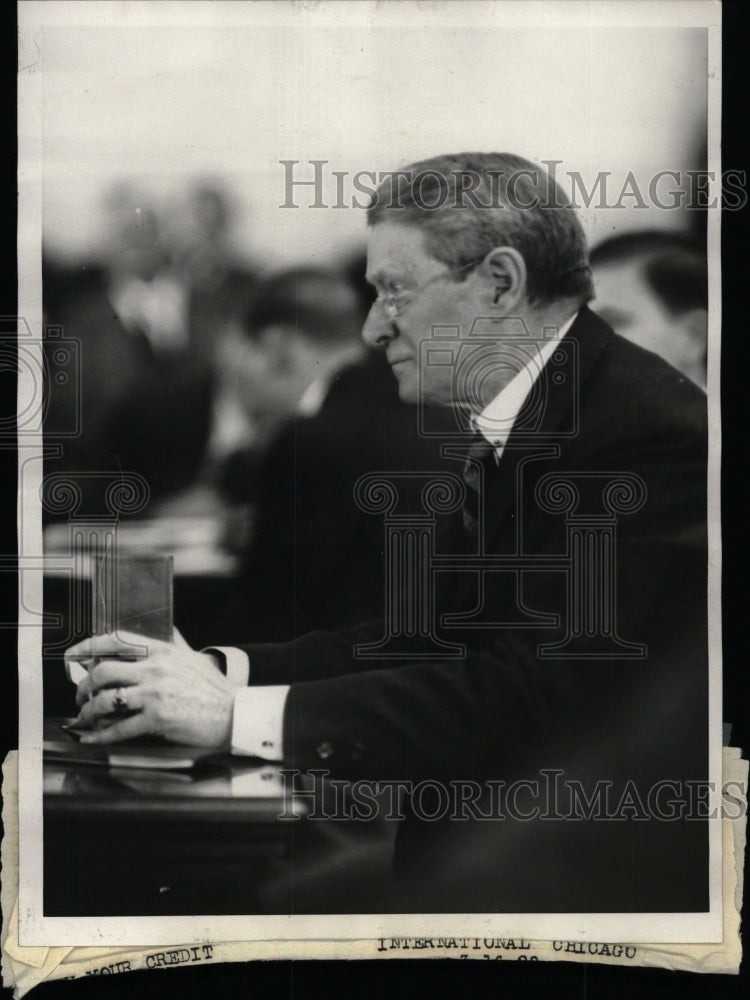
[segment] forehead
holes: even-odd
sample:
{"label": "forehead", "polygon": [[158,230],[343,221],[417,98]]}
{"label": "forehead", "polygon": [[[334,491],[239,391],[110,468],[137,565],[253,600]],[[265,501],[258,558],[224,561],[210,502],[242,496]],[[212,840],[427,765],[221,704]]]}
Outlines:
{"label": "forehead", "polygon": [[386,278],[398,276],[429,277],[444,266],[426,251],[424,233],[418,226],[385,221],[376,223],[369,229],[367,255],[367,279],[374,284]]}

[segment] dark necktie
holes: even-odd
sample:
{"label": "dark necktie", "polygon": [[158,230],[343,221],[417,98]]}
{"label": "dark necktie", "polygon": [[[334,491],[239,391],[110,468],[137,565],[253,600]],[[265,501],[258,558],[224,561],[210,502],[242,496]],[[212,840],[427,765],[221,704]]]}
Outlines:
{"label": "dark necktie", "polygon": [[472,439],[466,458],[463,471],[463,479],[466,486],[466,497],[463,505],[462,512],[464,526],[468,534],[474,539],[478,538],[483,487],[486,482],[489,457],[494,454],[494,448],[481,433],[477,431]]}

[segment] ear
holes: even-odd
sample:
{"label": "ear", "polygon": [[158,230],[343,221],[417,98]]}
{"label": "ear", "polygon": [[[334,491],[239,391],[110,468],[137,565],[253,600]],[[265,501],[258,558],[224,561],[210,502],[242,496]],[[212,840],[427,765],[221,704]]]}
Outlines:
{"label": "ear", "polygon": [[486,305],[494,313],[507,315],[519,306],[526,296],[527,271],[523,257],[515,248],[505,247],[498,247],[489,252],[479,268],[485,288]]}

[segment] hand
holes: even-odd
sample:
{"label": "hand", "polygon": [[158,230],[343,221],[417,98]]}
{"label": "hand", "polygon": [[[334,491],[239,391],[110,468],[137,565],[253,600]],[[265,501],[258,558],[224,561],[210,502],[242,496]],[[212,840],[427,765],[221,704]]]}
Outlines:
{"label": "hand", "polygon": [[175,643],[171,644],[131,633],[95,636],[66,650],[65,659],[91,663],[87,676],[79,683],[76,698],[81,708],[75,725],[91,728],[101,720],[108,722],[116,709],[115,696],[119,688],[133,715],[81,736],[81,743],[106,744],[148,734],[162,736],[174,742],[207,747],[230,747],[235,687],[221,673],[212,656],[193,651],[175,629]]}

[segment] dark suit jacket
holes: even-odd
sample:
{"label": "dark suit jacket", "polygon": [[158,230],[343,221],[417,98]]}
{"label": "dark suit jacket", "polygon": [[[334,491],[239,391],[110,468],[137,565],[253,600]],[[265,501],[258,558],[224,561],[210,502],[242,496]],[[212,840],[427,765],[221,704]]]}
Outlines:
{"label": "dark suit jacket", "polygon": [[[383,522],[362,510],[354,500],[356,480],[368,472],[441,468],[439,444],[419,436],[416,407],[402,404],[390,369],[381,353],[371,353],[364,360],[347,366],[336,374],[317,415],[290,419],[278,432],[251,478],[256,511],[253,538],[238,593],[238,614],[232,628],[237,637],[287,640],[314,629],[337,629],[383,614]],[[405,495],[406,510],[416,502],[413,489]]]}
{"label": "dark suit jacket", "polygon": [[[363,661],[353,656],[353,643],[379,638],[384,629],[376,624],[332,634],[312,633],[289,645],[249,645],[252,684],[292,683],[283,733],[290,767],[323,767],[344,778],[479,783],[481,803],[487,799],[487,782],[543,781],[552,771],[561,771],[561,792],[545,819],[455,819],[427,822],[425,801],[404,821],[397,838],[396,867],[402,877],[403,909],[410,911],[619,911],[700,910],[707,907],[707,829],[703,821],[644,819],[638,804],[618,809],[628,789],[644,800],[657,781],[705,781],[707,769],[706,466],[706,402],[703,394],[661,360],[619,338],[585,307],[567,336],[578,344],[578,361],[564,373],[576,391],[551,391],[532,437],[515,425],[500,463],[486,485],[486,551],[497,554],[565,555],[568,545],[565,513],[543,510],[537,495],[546,475],[572,476],[580,493],[579,513],[601,511],[602,474],[627,473],[641,478],[647,492],[642,507],[618,518],[615,559],[617,631],[622,640],[644,644],[648,655],[615,659],[543,658],[538,647],[565,637],[566,574],[548,569],[486,573],[484,598],[476,617],[487,628],[445,629],[444,637],[467,644],[461,659]],[[588,796],[609,782],[612,818],[555,819],[570,812],[570,782],[578,781]],[[438,599],[443,612],[477,608],[477,573],[447,573]],[[515,625],[526,611],[558,615],[559,628]],[[451,550],[465,553],[468,541],[457,524]],[[518,810],[529,811],[529,799],[519,796]]]}

